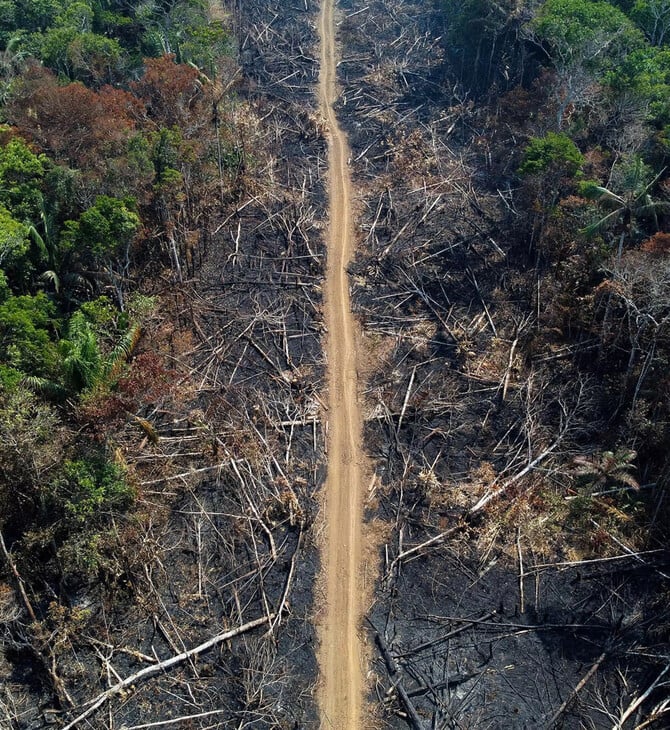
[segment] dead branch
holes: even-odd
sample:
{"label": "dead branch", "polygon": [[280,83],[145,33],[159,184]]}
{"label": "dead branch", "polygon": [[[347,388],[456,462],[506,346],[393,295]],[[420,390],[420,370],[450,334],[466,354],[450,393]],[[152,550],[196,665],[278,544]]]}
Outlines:
{"label": "dead branch", "polygon": [[229,631],[219,634],[189,650],[183,652],[141,670],[129,676],[125,679],[101,693],[95,698],[86,703],[90,706],[82,713],[66,725],[62,730],[71,730],[91,715],[105,703],[128,687],[148,679],[211,649],[216,646],[235,637],[245,633],[267,623],[275,618],[275,614],[271,614],[249,622]]}
{"label": "dead branch", "polygon": [[468,512],[469,515],[473,515],[482,510],[489,502],[502,494],[512,485],[528,474],[550,455],[560,444],[563,437],[559,435],[559,437],[521,470],[502,485],[483,496]]}
{"label": "dead branch", "polygon": [[139,651],[126,647],[120,646],[116,646],[108,642],[103,641],[87,635],[84,640],[92,645],[108,649],[111,653],[117,652],[125,654],[134,658],[152,665],[156,663],[156,658],[145,654]]}
{"label": "dead branch", "polygon": [[394,658],[390,652],[384,640],[371,621],[367,619],[368,623],[372,627],[375,639],[389,672],[389,676],[407,714],[411,725],[416,730],[425,730],[423,723],[402,683],[399,668]]}
{"label": "dead branch", "polygon": [[520,611],[521,614],[525,613],[525,603],[524,580],[525,575],[524,570],[523,557],[521,547],[521,539],[520,541],[521,533],[520,528],[518,528],[517,533],[516,544],[518,556],[519,570],[518,581],[519,579],[519,589]]}
{"label": "dead branch", "polygon": [[386,578],[388,579],[394,572],[397,565],[401,562],[425,549],[434,545],[440,544],[443,540],[462,529],[461,525],[449,529],[405,551],[401,551],[394,559],[391,563],[388,569]]}
{"label": "dead branch", "polygon": [[636,553],[629,553],[606,557],[571,561],[564,561],[536,564],[527,570],[525,574],[534,573],[538,573],[544,570],[555,568],[557,569],[609,562],[634,558],[645,555],[657,554],[665,551],[661,548],[645,551],[640,551]]}
{"label": "dead branch", "polygon": [[510,349],[509,357],[507,366],[503,380],[502,389],[501,400],[503,403],[506,399],[514,358],[515,349],[518,343],[518,336],[513,342]]}
{"label": "dead branch", "polygon": [[603,652],[575,687],[571,693],[551,717],[545,726],[545,730],[552,730],[560,718],[576,698],[578,694],[598,670],[600,666],[607,657],[607,653]]}
{"label": "dead branch", "polygon": [[287,575],[283,592],[276,614],[276,618],[271,625],[271,630],[274,631],[275,627],[279,624],[282,614],[287,606],[295,572],[298,554],[302,545],[303,537],[303,527],[301,522],[296,547],[291,557],[289,570]]}
{"label": "dead branch", "polygon": [[396,430],[396,438],[397,440],[409,400],[416,373],[417,367],[415,366],[412,371],[405,395],[401,410],[398,421],[398,424]]}
{"label": "dead branch", "polygon": [[0,551],[12,574],[15,580],[15,584],[25,608],[32,622],[37,622],[37,619],[30,601],[25,590],[23,581],[13,560],[7,549],[1,530],[0,533]]}
{"label": "dead branch", "polygon": [[[55,651],[49,640],[42,636],[41,626],[37,619],[31,603],[24,588],[24,583],[13,559],[7,549],[2,533],[0,531],[0,551],[14,578],[16,586],[27,613],[32,622],[31,631],[33,635],[32,650],[43,664],[51,679],[54,690],[62,703],[69,706],[75,705],[63,681],[58,672]],[[47,654],[39,648],[39,644],[46,644]]]}
{"label": "dead branch", "polygon": [[620,716],[618,720],[613,727],[612,730],[623,730],[624,723],[651,694],[659,685],[666,674],[670,669],[670,662],[666,664],[666,665],[649,687],[638,697],[634,699]]}
{"label": "dead branch", "polygon": [[396,654],[396,658],[400,658],[407,657],[443,642],[469,629],[473,625],[479,623],[486,622],[491,618],[497,614],[497,611],[490,611],[478,619],[463,619],[463,625],[433,640],[422,644],[404,652]]}
{"label": "dead branch", "polygon": [[173,719],[141,724],[142,725],[123,726],[124,730],[144,730],[157,727],[172,726],[178,723],[185,722],[207,717],[224,714],[228,710],[213,710],[185,716],[177,717]]}

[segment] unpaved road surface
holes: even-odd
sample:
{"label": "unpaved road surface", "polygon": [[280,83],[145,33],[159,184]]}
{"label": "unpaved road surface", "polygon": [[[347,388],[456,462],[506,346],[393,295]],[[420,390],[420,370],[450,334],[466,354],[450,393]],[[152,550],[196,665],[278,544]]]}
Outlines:
{"label": "unpaved road surface", "polygon": [[328,331],[327,346],[329,396],[328,403],[328,467],[324,506],[325,540],[322,551],[323,584],[326,604],[320,620],[320,663],[321,677],[319,703],[322,729],[355,730],[361,726],[362,695],[364,686],[362,645],[359,632],[362,606],[361,563],[362,559],[361,416],[358,404],[357,381],[356,326],[351,311],[346,267],[352,251],[351,188],[348,167],[349,150],[346,138],[339,126],[332,105],[336,97],[336,58],[333,22],[333,0],[323,0],[320,19],[321,59],[319,90],[321,112],[327,123],[330,138],[329,178],[330,225],[328,243],[328,265],[325,296],[325,318]]}

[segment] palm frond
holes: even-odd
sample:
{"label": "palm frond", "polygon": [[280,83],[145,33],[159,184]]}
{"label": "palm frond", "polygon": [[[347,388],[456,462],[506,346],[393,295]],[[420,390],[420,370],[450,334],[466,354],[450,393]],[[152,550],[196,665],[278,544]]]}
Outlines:
{"label": "palm frond", "polygon": [[615,451],[605,451],[599,454],[585,455],[578,455],[573,458],[573,463],[576,467],[574,471],[575,476],[589,478],[591,487],[608,482],[617,482],[635,489],[639,489],[639,483],[630,472],[636,467],[631,463],[637,456],[637,451],[624,447]]}
{"label": "palm frond", "polygon": [[661,170],[646,186],[645,190],[649,190],[653,188],[653,187],[663,175],[668,167],[665,167],[661,169]]}
{"label": "palm frond", "polygon": [[41,273],[38,280],[45,282],[51,282],[53,285],[56,293],[60,293],[60,280],[56,272],[52,270],[48,270]]}
{"label": "palm frond", "polygon": [[577,465],[581,469],[587,469],[592,470],[594,466],[598,463],[598,459],[591,455],[578,455],[573,458],[573,464]]}
{"label": "palm frond", "polygon": [[131,327],[112,351],[106,360],[103,370],[103,376],[108,384],[114,383],[119,377],[125,364],[137,345],[142,333],[141,326],[137,324]]}
{"label": "palm frond", "polygon": [[21,382],[25,387],[38,393],[54,399],[62,399],[66,397],[67,391],[58,383],[49,379],[33,375],[26,375]]}
{"label": "palm frond", "polygon": [[89,387],[94,384],[100,375],[101,359],[97,338],[85,317],[81,312],[76,312],[71,318],[68,324],[67,340],[62,340],[63,360],[63,366],[67,379],[75,389],[79,390]]}
{"label": "palm frond", "polygon": [[648,200],[645,204],[636,208],[636,214],[644,216],[647,215],[654,215],[657,213],[670,213],[670,202],[662,201],[654,201]]}
{"label": "palm frond", "polygon": [[49,261],[49,253],[45,241],[41,235],[33,225],[28,225],[28,233],[31,240],[35,245],[44,261]]}
{"label": "palm frond", "polygon": [[631,474],[626,471],[618,471],[611,475],[613,480],[632,488],[639,491],[640,486],[639,481]]}
{"label": "palm frond", "polygon": [[621,214],[621,210],[615,210],[593,223],[586,226],[579,231],[586,236],[591,236],[603,231],[615,221]]}
{"label": "palm frond", "polygon": [[594,185],[584,186],[582,193],[587,199],[599,202],[599,203],[608,202],[617,205],[624,205],[625,201],[622,197],[602,186]]}

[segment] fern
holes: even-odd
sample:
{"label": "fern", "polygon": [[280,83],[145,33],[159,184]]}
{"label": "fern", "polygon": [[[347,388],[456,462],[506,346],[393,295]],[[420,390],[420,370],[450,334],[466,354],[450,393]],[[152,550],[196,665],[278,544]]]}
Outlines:
{"label": "fern", "polygon": [[639,483],[631,473],[635,467],[631,462],[636,458],[637,454],[633,449],[621,448],[615,452],[609,451],[603,452],[599,455],[583,456],[576,456],[573,461],[576,466],[575,475],[586,478],[592,488],[603,486],[612,482],[635,489],[639,489]]}

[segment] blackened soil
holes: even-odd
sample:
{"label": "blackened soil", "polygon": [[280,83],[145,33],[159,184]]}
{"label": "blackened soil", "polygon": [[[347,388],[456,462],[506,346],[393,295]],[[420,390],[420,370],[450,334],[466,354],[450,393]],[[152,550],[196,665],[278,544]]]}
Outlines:
{"label": "blackened soil", "polygon": [[[340,27],[342,96],[337,110],[351,140],[354,180],[359,192],[359,254],[353,266],[354,301],[370,350],[366,435],[367,449],[377,461],[378,483],[370,503],[370,516],[382,519],[391,530],[381,554],[382,576],[370,620],[400,667],[394,675],[379,653],[375,665],[378,681],[374,697],[386,727],[417,727],[397,685],[401,685],[425,728],[611,728],[619,715],[664,669],[668,637],[668,611],[662,598],[667,585],[664,551],[633,558],[601,528],[610,505],[589,502],[587,509],[573,501],[572,454],[598,452],[605,398],[603,382],[568,357],[555,358],[529,323],[537,306],[531,243],[514,207],[520,144],[519,119],[505,118],[502,106],[475,106],[450,73],[444,52],[444,28],[438,4],[401,0],[344,0]],[[468,510],[493,487],[516,475],[561,434],[559,450],[473,517]],[[660,690],[648,699],[647,708],[660,698]],[[444,534],[424,549],[413,548]]]}

